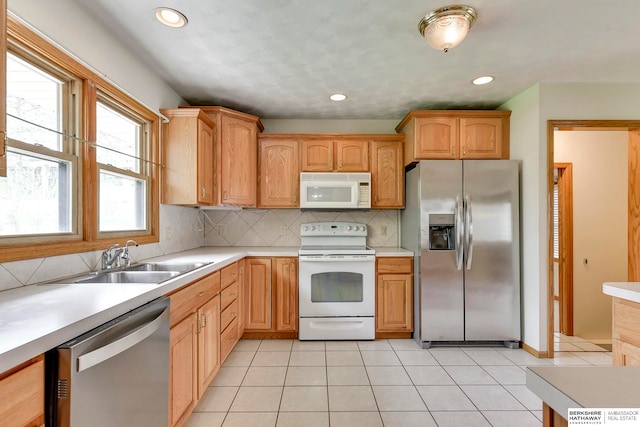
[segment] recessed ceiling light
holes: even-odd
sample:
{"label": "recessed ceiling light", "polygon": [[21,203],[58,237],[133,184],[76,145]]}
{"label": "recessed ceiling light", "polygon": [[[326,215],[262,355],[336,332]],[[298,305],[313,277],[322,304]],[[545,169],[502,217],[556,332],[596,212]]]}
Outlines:
{"label": "recessed ceiling light", "polygon": [[486,75],[488,76],[482,76],[474,79],[472,82],[475,85],[483,85],[491,82],[494,80],[494,76],[490,76]]}
{"label": "recessed ceiling light", "polygon": [[347,95],[339,93],[335,93],[337,94],[331,94],[329,98],[333,101],[343,101],[347,99]]}
{"label": "recessed ceiling light", "polygon": [[188,24],[188,20],[185,15],[178,11],[177,10],[165,7],[155,9],[155,13],[156,17],[161,23],[170,27],[178,28],[183,27]]}

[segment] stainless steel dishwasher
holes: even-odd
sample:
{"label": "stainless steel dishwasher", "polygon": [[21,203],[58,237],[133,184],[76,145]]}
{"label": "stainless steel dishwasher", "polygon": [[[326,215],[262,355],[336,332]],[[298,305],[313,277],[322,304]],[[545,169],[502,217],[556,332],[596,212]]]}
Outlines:
{"label": "stainless steel dishwasher", "polygon": [[48,352],[46,356],[48,384],[47,426],[86,427],[143,426],[168,426],[169,365],[169,298],[159,298],[100,326]]}

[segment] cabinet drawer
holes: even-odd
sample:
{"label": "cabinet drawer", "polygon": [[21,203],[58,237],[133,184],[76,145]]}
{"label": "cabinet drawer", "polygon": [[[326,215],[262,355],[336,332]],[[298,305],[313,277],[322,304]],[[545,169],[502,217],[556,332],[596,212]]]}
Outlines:
{"label": "cabinet drawer", "polygon": [[377,258],[377,274],[396,273],[412,273],[413,257],[392,257],[390,258]]}
{"label": "cabinet drawer", "polygon": [[227,308],[222,311],[220,319],[221,327],[221,331],[224,331],[231,322],[236,318],[238,313],[237,310],[238,306],[237,305],[237,301],[233,301]]}
{"label": "cabinet drawer", "polygon": [[237,299],[238,293],[238,283],[233,283],[233,284],[223,289],[221,293],[221,309],[224,310],[230,304]]}
{"label": "cabinet drawer", "polygon": [[220,292],[220,272],[215,272],[210,275],[205,277],[182,288],[169,295],[171,302],[170,308],[171,326],[173,326],[188,315],[197,311],[200,306]]}
{"label": "cabinet drawer", "polygon": [[220,357],[221,363],[224,361],[235,345],[238,340],[238,332],[237,321],[235,318],[221,334],[220,351]]}
{"label": "cabinet drawer", "polygon": [[227,287],[232,283],[236,281],[237,277],[237,263],[234,263],[226,267],[221,270],[221,288],[223,289]]}
{"label": "cabinet drawer", "polygon": [[27,426],[44,425],[44,405],[45,401],[44,384],[44,361],[41,355],[37,360],[25,367],[5,377],[0,376],[0,397],[0,425],[5,426]]}
{"label": "cabinet drawer", "polygon": [[617,298],[614,298],[613,307],[613,338],[617,338],[630,343],[640,348],[640,304],[630,301]]}

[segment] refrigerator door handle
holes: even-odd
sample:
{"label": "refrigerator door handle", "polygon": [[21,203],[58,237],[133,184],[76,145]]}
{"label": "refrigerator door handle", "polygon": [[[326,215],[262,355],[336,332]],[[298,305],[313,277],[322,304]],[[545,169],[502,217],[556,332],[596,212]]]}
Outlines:
{"label": "refrigerator door handle", "polygon": [[457,270],[462,270],[463,266],[463,244],[464,228],[463,217],[464,217],[461,197],[458,195],[456,196],[455,217],[455,223],[456,237],[455,248],[456,266]]}
{"label": "refrigerator door handle", "polygon": [[470,195],[465,195],[465,238],[466,242],[465,246],[466,250],[466,269],[470,270],[472,265],[473,251],[473,223],[472,212],[471,199]]}

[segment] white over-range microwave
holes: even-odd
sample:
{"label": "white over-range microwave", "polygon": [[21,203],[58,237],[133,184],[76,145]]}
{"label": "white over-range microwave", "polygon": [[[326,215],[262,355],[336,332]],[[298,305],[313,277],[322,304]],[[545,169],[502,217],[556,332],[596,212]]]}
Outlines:
{"label": "white over-range microwave", "polygon": [[343,173],[339,172],[315,173],[304,172],[300,174],[300,209],[327,209],[331,210],[346,209],[371,209],[371,173]]}

